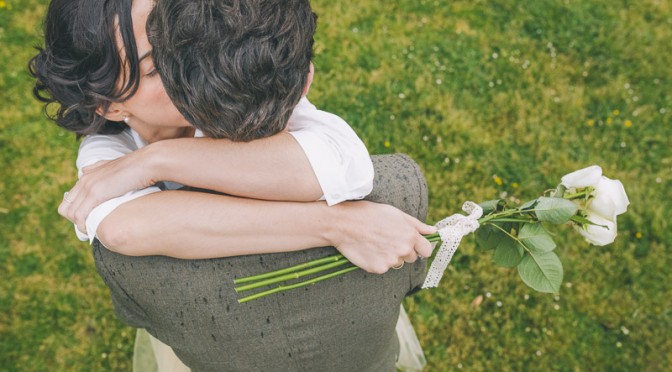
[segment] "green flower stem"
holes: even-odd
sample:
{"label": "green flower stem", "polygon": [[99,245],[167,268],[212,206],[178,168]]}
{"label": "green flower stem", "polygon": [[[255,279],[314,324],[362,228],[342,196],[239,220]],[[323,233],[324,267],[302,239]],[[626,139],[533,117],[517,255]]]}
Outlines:
{"label": "green flower stem", "polygon": [[305,281],[293,284],[292,285],[280,286],[261,292],[251,295],[242,298],[238,300],[239,303],[243,303],[263,297],[272,294],[298,288],[319,282],[328,279],[359,269],[357,266],[351,266],[344,269],[318,277]]}
{"label": "green flower stem", "polygon": [[338,261],[345,258],[342,254],[337,254],[332,256],[328,256],[324,258],[315,260],[301,264],[295,265],[287,268],[252,276],[235,279],[234,282],[236,285],[245,283],[258,281],[264,279],[270,278],[286,274],[293,272],[298,271],[311,267],[327,263]]}
{"label": "green flower stem", "polygon": [[240,293],[241,292],[266,286],[282,282],[289,280],[296,279],[323,271],[346,264],[351,263],[347,260],[343,259],[344,260],[338,260],[334,262],[311,268],[307,270],[299,271],[283,275],[277,276],[263,280],[249,284],[234,288],[236,292]]}
{"label": "green flower stem", "polygon": [[531,218],[496,218],[498,219],[491,220],[480,225],[489,224],[494,224],[494,222],[513,222],[528,223],[532,223],[537,221]]}
{"label": "green flower stem", "polygon": [[572,200],[577,199],[583,198],[592,194],[594,190],[594,188],[592,187],[588,187],[583,190],[583,191],[576,193],[572,194],[566,193],[563,196],[564,199]]}
{"label": "green flower stem", "polygon": [[484,224],[488,222],[495,222],[499,221],[500,218],[504,217],[508,217],[517,214],[524,214],[524,213],[529,211],[530,210],[522,211],[517,208],[513,209],[505,210],[504,211],[493,213],[481,218],[478,221],[480,225]]}
{"label": "green flower stem", "polygon": [[438,232],[435,233],[426,235],[423,236],[430,242],[436,242],[441,240],[440,236]]}

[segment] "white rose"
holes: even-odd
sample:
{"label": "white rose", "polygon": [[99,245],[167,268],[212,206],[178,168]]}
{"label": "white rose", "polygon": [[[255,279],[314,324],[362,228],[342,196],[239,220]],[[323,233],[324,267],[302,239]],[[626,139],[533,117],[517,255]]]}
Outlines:
{"label": "white rose", "polygon": [[629,200],[622,184],[619,180],[613,180],[603,176],[595,186],[594,196],[589,202],[586,208],[604,217],[615,216],[622,214],[627,211],[627,207],[629,204]]}
{"label": "white rose", "polygon": [[603,246],[612,243],[615,239],[617,235],[617,228],[615,215],[610,219],[604,217],[598,214],[592,213],[590,210],[586,211],[586,218],[597,225],[586,225],[584,228],[578,227],[580,234],[590,243],[599,246]]}
{"label": "white rose", "polygon": [[602,168],[596,165],[594,165],[589,167],[575,171],[566,175],[561,178],[561,182],[567,189],[574,188],[583,188],[591,186],[596,186],[600,180],[602,176]]}

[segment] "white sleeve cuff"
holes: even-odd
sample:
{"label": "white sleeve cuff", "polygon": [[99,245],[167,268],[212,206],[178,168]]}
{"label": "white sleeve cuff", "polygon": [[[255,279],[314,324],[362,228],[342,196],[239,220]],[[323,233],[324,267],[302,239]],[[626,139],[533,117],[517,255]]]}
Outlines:
{"label": "white sleeve cuff", "polygon": [[302,148],[306,155],[312,167],[323,193],[321,200],[326,200],[327,204],[331,206],[347,200],[354,200],[363,199],[373,190],[373,166],[369,155],[361,141],[352,133],[356,141],[348,141],[343,137],[335,138],[329,135],[328,131],[310,130],[289,131]]}
{"label": "white sleeve cuff", "polygon": [[140,190],[132,191],[124,195],[107,201],[101,204],[92,210],[86,220],[86,225],[87,233],[81,233],[75,225],[75,231],[78,238],[82,241],[88,240],[92,244],[97,235],[96,235],[98,227],[105,217],[106,217],[115,209],[120,205],[142,196],[161,191],[158,187],[151,187]]}

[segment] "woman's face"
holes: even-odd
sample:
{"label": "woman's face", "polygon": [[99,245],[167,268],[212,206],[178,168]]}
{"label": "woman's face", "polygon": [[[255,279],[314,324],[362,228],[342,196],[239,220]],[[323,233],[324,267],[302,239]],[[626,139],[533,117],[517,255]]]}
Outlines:
{"label": "woman's face", "polygon": [[[132,15],[134,34],[140,61],[140,79],[138,88],[134,95],[123,102],[113,105],[122,116],[128,117],[128,124],[146,140],[152,142],[162,139],[184,136],[191,130],[191,125],[178,111],[167,95],[161,80],[154,67],[151,55],[151,48],[146,33],[146,24],[147,18],[152,8],[152,0],[132,0]],[[119,36],[117,45],[121,45]]]}

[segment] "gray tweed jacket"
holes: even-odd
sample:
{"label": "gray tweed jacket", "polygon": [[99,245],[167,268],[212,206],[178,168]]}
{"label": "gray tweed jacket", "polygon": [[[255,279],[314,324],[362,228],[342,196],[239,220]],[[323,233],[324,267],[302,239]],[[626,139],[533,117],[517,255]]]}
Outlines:
{"label": "gray tweed jacket", "polygon": [[[183,260],[160,256],[130,257],[113,253],[96,241],[93,246],[93,254],[98,272],[109,288],[118,318],[132,326],[146,328],[151,334],[172,347],[183,362],[197,371],[393,371],[399,347],[395,330],[400,305],[404,297],[418,289],[425,277],[427,261],[421,260],[381,275],[373,275],[360,270],[306,287],[270,296],[243,304],[238,304],[233,279],[289,266],[336,253],[332,246],[291,253],[254,255],[204,260]],[[405,154],[372,156],[376,173],[373,192],[366,200],[391,204],[422,220],[427,216],[427,193],[425,180],[417,164]]]}

